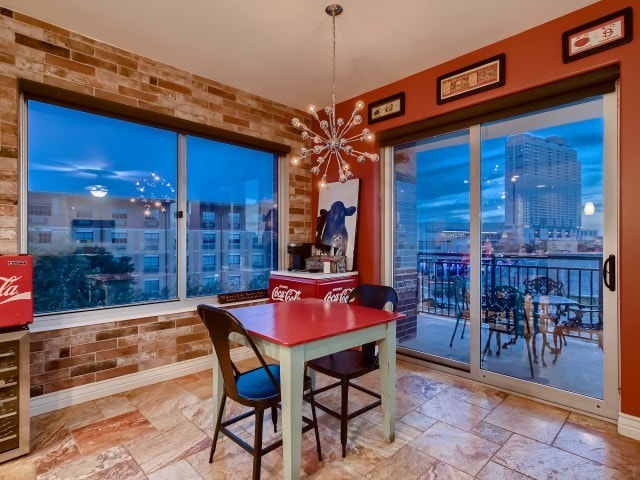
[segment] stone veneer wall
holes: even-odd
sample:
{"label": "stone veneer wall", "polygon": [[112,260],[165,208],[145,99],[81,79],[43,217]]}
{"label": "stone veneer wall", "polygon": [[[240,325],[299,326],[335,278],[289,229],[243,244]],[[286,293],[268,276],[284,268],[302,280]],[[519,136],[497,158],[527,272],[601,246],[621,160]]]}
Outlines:
{"label": "stone veneer wall", "polygon": [[[106,44],[4,8],[0,7],[0,254],[18,253],[18,159],[19,155],[18,120],[18,79],[22,78],[119,103],[289,145],[295,150],[300,146],[299,137],[290,125],[290,119],[296,116],[303,118],[308,116],[303,112]],[[31,337],[32,397],[206,355],[212,351],[206,332],[194,312],[190,312],[33,333]],[[289,241],[308,241],[311,237],[311,176],[307,164],[289,169]]]}

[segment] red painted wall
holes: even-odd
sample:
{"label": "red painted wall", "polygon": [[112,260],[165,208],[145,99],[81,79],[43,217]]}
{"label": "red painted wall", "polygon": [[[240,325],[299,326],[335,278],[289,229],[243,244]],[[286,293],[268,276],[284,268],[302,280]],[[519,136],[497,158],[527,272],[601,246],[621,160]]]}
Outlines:
{"label": "red painted wall", "polygon": [[[621,381],[622,393],[621,412],[640,418],[640,347],[640,294],[640,252],[640,216],[637,212],[637,193],[640,180],[640,54],[640,7],[630,0],[603,0],[598,3],[536,28],[372,91],[364,93],[360,97],[366,104],[400,92],[406,92],[405,115],[370,126],[373,131],[393,128],[495,98],[528,89],[619,62],[621,72],[619,93],[620,99],[619,262],[619,301]],[[354,176],[361,179],[359,234],[357,245],[357,265],[362,282],[380,282],[381,248],[381,166],[368,161],[363,164],[352,163]],[[635,38],[632,42],[567,64],[562,63],[562,32],[573,28],[626,7],[635,4],[634,21]],[[441,105],[436,105],[436,77],[483,60],[500,53],[506,54],[506,84],[502,87]],[[312,211],[317,213],[317,198],[318,182],[314,176]],[[348,111],[354,105],[355,99],[343,103],[342,107]],[[329,181],[337,181],[337,177],[330,172]]]}

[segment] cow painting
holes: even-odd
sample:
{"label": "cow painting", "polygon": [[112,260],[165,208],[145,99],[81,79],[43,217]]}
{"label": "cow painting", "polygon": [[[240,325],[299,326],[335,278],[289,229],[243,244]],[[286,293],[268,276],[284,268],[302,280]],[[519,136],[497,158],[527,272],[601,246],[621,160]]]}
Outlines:
{"label": "cow painting", "polygon": [[346,257],[346,271],[353,271],[355,266],[355,248],[359,210],[359,179],[351,179],[344,183],[336,182],[327,184],[319,192],[315,241],[317,251],[327,254]]}
{"label": "cow painting", "polygon": [[[348,240],[348,233],[345,222],[346,217],[354,215],[357,209],[355,206],[346,207],[342,201],[336,201],[331,204],[330,210],[321,209],[318,219],[318,224],[316,240],[316,244],[320,244],[326,246],[330,246],[333,251],[329,253],[336,255],[343,256],[347,254]],[[320,226],[321,222],[324,225]]]}

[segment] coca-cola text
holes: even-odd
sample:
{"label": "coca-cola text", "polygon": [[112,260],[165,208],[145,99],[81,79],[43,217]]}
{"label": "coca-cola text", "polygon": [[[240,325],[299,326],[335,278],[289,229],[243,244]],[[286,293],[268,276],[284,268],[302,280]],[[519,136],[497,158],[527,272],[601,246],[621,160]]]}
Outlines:
{"label": "coca-cola text", "polygon": [[271,296],[272,301],[288,302],[298,300],[301,298],[301,291],[284,286],[276,286],[272,291]]}

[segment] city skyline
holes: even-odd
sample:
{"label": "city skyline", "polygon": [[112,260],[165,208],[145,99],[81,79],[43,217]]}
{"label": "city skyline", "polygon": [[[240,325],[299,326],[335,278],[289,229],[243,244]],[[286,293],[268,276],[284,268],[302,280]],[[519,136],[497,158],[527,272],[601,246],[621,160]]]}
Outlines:
{"label": "city skyline", "polygon": [[[421,151],[417,153],[418,203],[418,220],[427,218],[434,222],[469,222],[469,143],[449,142],[442,148],[435,148]],[[600,218],[602,210],[602,160],[603,156],[602,133],[602,119],[594,118],[562,125],[521,132],[526,134],[542,138],[557,136],[566,139],[569,145],[577,150],[582,172],[582,203],[592,201]],[[482,161],[481,166],[483,223],[504,223],[505,169],[505,144],[509,135],[482,141],[481,149]],[[586,220],[583,214],[583,228],[593,228],[593,221]]]}

